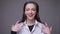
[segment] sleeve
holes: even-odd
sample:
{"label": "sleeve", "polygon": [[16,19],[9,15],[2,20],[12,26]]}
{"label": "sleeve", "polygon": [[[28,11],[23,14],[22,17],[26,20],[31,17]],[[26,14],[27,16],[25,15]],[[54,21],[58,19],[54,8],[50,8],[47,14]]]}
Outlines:
{"label": "sleeve", "polygon": [[13,31],[11,31],[11,34],[17,34],[17,32]]}

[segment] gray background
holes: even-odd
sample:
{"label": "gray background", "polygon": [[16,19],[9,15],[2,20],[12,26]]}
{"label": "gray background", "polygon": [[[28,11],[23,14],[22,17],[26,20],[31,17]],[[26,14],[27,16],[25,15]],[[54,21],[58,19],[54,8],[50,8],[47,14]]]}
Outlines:
{"label": "gray background", "polygon": [[[30,0],[0,0],[0,34],[10,34],[11,29],[11,25],[16,23],[17,20],[21,20],[22,15],[23,11],[23,6],[26,1],[32,1]],[[60,1],[58,0],[31,0],[37,2],[39,5],[40,11],[39,9],[40,12],[39,13],[41,20],[48,23],[48,25],[53,27],[52,34],[60,34],[59,30],[60,32],[60,26],[59,28],[60,24]]]}

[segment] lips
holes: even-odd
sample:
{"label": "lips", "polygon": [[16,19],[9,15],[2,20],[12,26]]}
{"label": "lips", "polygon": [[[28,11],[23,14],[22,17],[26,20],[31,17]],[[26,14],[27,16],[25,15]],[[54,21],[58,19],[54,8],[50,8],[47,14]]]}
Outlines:
{"label": "lips", "polygon": [[27,15],[30,17],[31,17],[34,15],[32,14]]}

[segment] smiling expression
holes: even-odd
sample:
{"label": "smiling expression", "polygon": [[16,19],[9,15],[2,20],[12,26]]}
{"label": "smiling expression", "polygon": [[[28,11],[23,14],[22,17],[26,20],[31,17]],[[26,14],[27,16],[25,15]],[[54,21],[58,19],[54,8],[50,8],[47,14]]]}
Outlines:
{"label": "smiling expression", "polygon": [[36,14],[36,6],[34,4],[30,3],[28,5],[27,3],[25,10],[25,14],[27,17],[27,19],[32,20],[33,20]]}

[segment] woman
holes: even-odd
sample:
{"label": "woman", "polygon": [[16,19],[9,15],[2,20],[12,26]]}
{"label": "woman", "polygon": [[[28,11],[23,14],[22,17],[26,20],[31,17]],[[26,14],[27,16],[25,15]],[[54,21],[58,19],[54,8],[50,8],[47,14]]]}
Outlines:
{"label": "woman", "polygon": [[11,32],[11,34],[18,34],[16,33],[21,34],[51,34],[51,28],[48,27],[46,23],[42,22],[39,17],[39,7],[37,3],[32,1],[28,1],[30,2],[26,2],[24,5],[23,9],[24,13],[23,11],[23,16],[21,21],[17,21],[15,25],[12,25]]}

